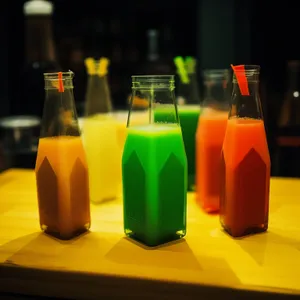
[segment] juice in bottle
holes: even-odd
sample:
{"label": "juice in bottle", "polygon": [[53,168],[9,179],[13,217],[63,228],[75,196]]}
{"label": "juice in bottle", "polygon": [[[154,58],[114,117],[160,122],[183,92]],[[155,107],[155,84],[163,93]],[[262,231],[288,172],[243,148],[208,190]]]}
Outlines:
{"label": "juice in bottle", "polygon": [[[195,176],[195,136],[197,128],[198,121],[200,113],[200,105],[196,106],[197,105],[178,105],[178,110],[180,125],[182,130],[182,134],[185,148],[188,164],[188,190],[194,190]],[[158,108],[155,112],[154,117],[156,122],[168,122],[168,118],[169,114],[168,109]]]}
{"label": "juice in bottle", "polygon": [[220,189],[220,166],[221,154],[228,116],[228,112],[224,111],[219,111],[211,109],[205,110],[204,108],[202,114],[199,118],[199,121],[196,139],[196,200],[206,212],[210,213],[219,211]]}
{"label": "juice in bottle", "polygon": [[85,151],[89,168],[90,200],[95,203],[116,198],[121,193],[121,164],[122,150],[119,144],[117,133],[117,121],[111,116],[107,114],[99,114],[90,117],[86,117],[83,124],[84,140]]}
{"label": "juice in bottle", "polygon": [[[122,168],[124,208],[124,231],[127,236],[149,246],[156,246],[174,240],[182,238],[186,233],[186,207],[187,185],[187,163],[182,136],[174,100],[174,76],[133,76],[133,95],[141,92],[149,102],[149,118],[145,119],[144,125],[131,125],[132,110],[129,115],[127,136],[122,159]],[[164,106],[169,107],[169,121],[161,123],[154,119],[156,107]]]}
{"label": "juice in bottle", "polygon": [[200,100],[197,76],[196,71],[196,59],[192,57],[186,57],[184,61],[180,56],[174,59],[179,79],[178,84],[178,89],[176,94],[176,98],[178,106],[178,112],[185,148],[188,164],[188,191],[195,191],[195,174],[196,170],[195,153],[196,145],[195,143],[198,121],[201,109],[200,106]]}
{"label": "juice in bottle", "polygon": [[222,146],[227,124],[229,105],[227,92],[228,70],[224,69],[218,70],[205,70],[203,75],[204,81],[204,97],[202,105],[202,111],[199,120],[196,137],[196,200],[207,213],[215,213],[219,211],[220,193],[220,166]]}
{"label": "juice in bottle", "polygon": [[254,233],[266,231],[268,227],[269,193],[270,179],[270,159],[258,90],[259,74],[259,66],[235,66],[234,69],[235,74],[233,80],[233,98],[222,151],[222,165],[221,169],[222,179],[220,209],[221,224],[226,231],[234,237],[238,237]]}
{"label": "juice in bottle", "polygon": [[69,239],[89,229],[91,223],[90,218],[89,190],[88,171],[84,150],[80,135],[73,96],[72,72],[64,73],[51,73],[45,74],[45,82],[46,98],[42,122],[41,137],[39,141],[35,171],[36,175],[37,190],[40,221],[40,226],[43,231],[61,239]]}
{"label": "juice in bottle", "polygon": [[92,58],[87,58],[85,61],[89,75],[85,106],[85,116],[83,123],[84,144],[89,170],[90,198],[92,202],[97,203],[117,198],[121,193],[121,148],[118,139],[118,131],[117,122],[111,113],[112,107],[108,85],[106,77],[107,73],[107,69],[109,61],[105,58],[101,58],[99,62],[95,62]]}

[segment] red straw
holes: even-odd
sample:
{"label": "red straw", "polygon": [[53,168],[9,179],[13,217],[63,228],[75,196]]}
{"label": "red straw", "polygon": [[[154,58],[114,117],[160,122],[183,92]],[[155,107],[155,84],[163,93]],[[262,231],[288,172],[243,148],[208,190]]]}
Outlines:
{"label": "red straw", "polygon": [[245,71],[245,65],[243,65],[233,66],[231,63],[231,66],[235,74],[240,90],[241,94],[245,96],[248,96],[249,94],[248,83]]}
{"label": "red straw", "polygon": [[58,87],[58,91],[61,93],[65,92],[64,91],[64,87],[62,77],[62,72],[58,72],[58,85],[59,83]]}

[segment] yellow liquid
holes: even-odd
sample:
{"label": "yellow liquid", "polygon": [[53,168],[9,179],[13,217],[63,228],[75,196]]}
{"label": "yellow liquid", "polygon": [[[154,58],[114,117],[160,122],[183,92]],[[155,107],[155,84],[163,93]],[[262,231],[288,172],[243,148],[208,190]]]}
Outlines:
{"label": "yellow liquid", "polygon": [[92,202],[98,203],[106,200],[113,199],[119,196],[121,192],[121,161],[122,149],[120,146],[118,138],[118,123],[114,118],[106,114],[99,114],[99,115],[83,119],[83,138],[89,172],[90,194],[90,198]]}

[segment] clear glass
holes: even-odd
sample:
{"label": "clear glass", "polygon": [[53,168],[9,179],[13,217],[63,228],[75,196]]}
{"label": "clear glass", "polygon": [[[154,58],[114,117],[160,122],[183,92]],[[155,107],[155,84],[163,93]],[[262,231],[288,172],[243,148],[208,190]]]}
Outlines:
{"label": "clear glass", "polygon": [[[233,84],[232,91],[231,104],[229,114],[229,118],[235,117],[240,118],[247,118],[258,119],[263,120],[263,115],[260,97],[259,92],[259,80],[260,66],[252,66],[250,65],[245,68],[245,74],[247,81],[247,88],[250,95],[242,95],[240,86],[239,85],[237,79],[243,72],[241,71],[236,71],[237,75],[234,72],[233,77]],[[243,82],[240,84],[245,85],[245,83]]]}
{"label": "clear glass", "polygon": [[229,74],[230,74],[228,69],[210,69],[203,72],[204,96],[203,98],[202,107],[208,107],[213,109],[227,111],[228,113],[229,107],[229,103],[230,97],[229,93],[230,89],[228,88],[229,82]]}
{"label": "clear glass", "polygon": [[111,112],[112,108],[109,87],[107,81],[107,75],[108,59],[102,57],[98,62],[89,57],[86,61],[87,70],[89,75],[87,92],[85,105],[85,117],[83,121],[83,136],[84,144],[89,170],[89,180],[90,200],[94,203],[101,203],[105,201],[116,199],[121,193],[121,168],[122,146],[120,143],[120,135],[123,131],[119,131],[119,125]]}
{"label": "clear glass", "polygon": [[[99,114],[108,113],[112,112],[112,106],[109,86],[108,84],[107,75],[102,76],[96,73],[97,74],[89,74],[88,77],[87,90],[85,100],[85,116],[91,116]],[[98,71],[99,67],[99,62],[95,62],[95,67]]]}
{"label": "clear glass", "polygon": [[61,239],[69,239],[89,229],[90,225],[89,187],[88,176],[88,171],[76,113],[73,92],[73,72],[67,72],[63,73],[48,73],[44,74],[46,96],[42,121],[41,136],[39,140],[38,150],[35,169],[36,177],[39,211],[40,223],[41,229],[45,232]]}
{"label": "clear glass", "polygon": [[196,199],[198,204],[208,213],[215,213],[219,211],[220,203],[219,199],[220,189],[220,154],[222,150],[223,143],[226,129],[229,110],[229,102],[230,98],[228,94],[228,87],[229,71],[225,69],[215,70],[206,70],[203,72],[204,86],[204,97],[201,109],[196,136]]}
{"label": "clear glass", "polygon": [[[132,93],[131,106],[128,117],[127,136],[122,158],[124,226],[125,235],[151,247],[181,238],[186,235],[186,205],[187,183],[187,163],[181,131],[179,123],[174,91],[174,76],[132,76]],[[147,109],[143,124],[134,122],[136,99],[143,102]]]}
{"label": "clear glass", "polygon": [[194,191],[195,189],[195,138],[200,112],[200,105],[199,86],[197,78],[196,70],[196,66],[195,64],[191,70],[187,69],[187,73],[189,80],[187,83],[182,82],[179,78],[178,83],[178,90],[177,95],[178,111],[180,123],[182,129],[182,133],[187,157],[188,161],[188,191]]}
{"label": "clear glass", "polygon": [[[146,75],[142,76],[132,76],[132,91],[130,103],[130,107],[128,117],[127,128],[136,124],[143,125],[156,123],[158,122],[179,124],[177,108],[175,101],[175,81],[173,75]],[[163,119],[158,118],[158,114],[163,110]]]}
{"label": "clear glass", "polygon": [[233,77],[233,83],[232,102],[223,145],[221,163],[220,217],[223,228],[233,237],[239,237],[250,234],[266,231],[268,227],[269,195],[270,177],[270,159],[261,106],[259,92],[259,66],[239,66],[239,70],[237,70]]}

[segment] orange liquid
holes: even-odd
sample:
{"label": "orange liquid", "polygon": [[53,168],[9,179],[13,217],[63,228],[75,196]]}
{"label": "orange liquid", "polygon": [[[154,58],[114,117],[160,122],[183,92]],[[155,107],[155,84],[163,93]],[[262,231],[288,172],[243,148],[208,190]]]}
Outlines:
{"label": "orange liquid", "polygon": [[269,195],[270,175],[270,160],[264,125],[263,121],[247,118],[235,118],[228,120],[227,129],[224,140],[222,158],[222,166],[221,171],[222,175],[221,198],[220,208],[221,222],[225,230],[230,234],[235,237],[258,232],[266,231],[268,226]]}
{"label": "orange liquid", "polygon": [[198,202],[207,213],[216,212],[219,210],[220,190],[220,165],[222,148],[227,124],[228,113],[219,111],[209,110],[200,115],[198,125],[196,136],[196,198]]}
{"label": "orange liquid", "polygon": [[39,142],[35,171],[36,177],[40,221],[40,225],[43,231],[63,239],[69,239],[90,228],[90,214],[89,193],[88,170],[83,145],[80,137],[62,136],[63,137],[41,138]]}

